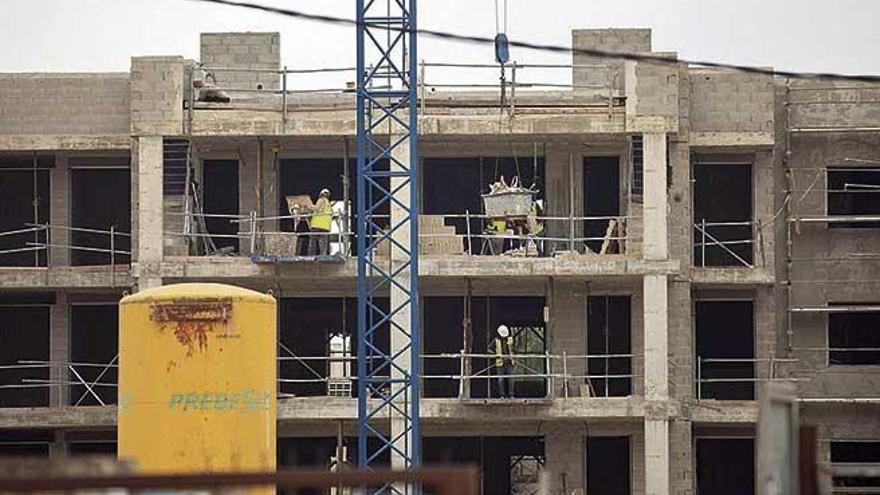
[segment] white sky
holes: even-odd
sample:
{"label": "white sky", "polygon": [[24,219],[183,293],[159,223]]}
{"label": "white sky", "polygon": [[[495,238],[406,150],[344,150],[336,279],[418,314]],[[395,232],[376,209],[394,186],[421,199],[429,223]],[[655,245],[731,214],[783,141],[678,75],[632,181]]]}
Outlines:
{"label": "white sky", "polygon": [[[514,39],[569,45],[571,28],[653,27],[655,50],[676,51],[684,58],[773,66],[780,69],[880,74],[880,0],[510,0],[509,36]],[[282,40],[282,62],[292,69],[354,65],[354,28],[323,25],[257,12],[184,0],[0,0],[0,72],[45,71],[127,71],[132,55],[179,55],[198,59],[198,33],[212,31],[280,31]],[[490,36],[495,35],[495,0],[420,0],[419,17],[421,27]],[[493,48],[422,39],[419,57],[430,61],[493,63]],[[255,0],[264,3],[353,18],[354,0]],[[569,56],[513,50],[512,58],[522,63],[570,62]],[[445,83],[454,74],[442,74]]]}

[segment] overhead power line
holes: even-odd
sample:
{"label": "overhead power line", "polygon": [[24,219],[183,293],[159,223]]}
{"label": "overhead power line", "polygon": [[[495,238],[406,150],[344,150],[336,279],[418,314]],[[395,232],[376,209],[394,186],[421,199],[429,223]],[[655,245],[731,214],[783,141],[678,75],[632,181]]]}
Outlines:
{"label": "overhead power line", "polygon": [[[684,63],[698,66],[736,70],[747,73],[801,79],[822,78],[874,83],[880,83],[880,75],[830,73],[826,72],[799,72],[736,64],[707,61],[672,58],[663,55],[620,52],[589,48],[580,48],[523,41],[509,40],[509,46],[547,52],[571,54],[636,61],[672,64]],[[189,0],[250,9],[317,22],[347,26],[359,26],[358,21],[349,18],[313,13],[237,0]],[[480,44],[494,45],[494,38],[421,28],[414,31],[419,35],[453,41]],[[395,31],[402,31],[392,26],[370,26],[375,29],[384,29]]]}

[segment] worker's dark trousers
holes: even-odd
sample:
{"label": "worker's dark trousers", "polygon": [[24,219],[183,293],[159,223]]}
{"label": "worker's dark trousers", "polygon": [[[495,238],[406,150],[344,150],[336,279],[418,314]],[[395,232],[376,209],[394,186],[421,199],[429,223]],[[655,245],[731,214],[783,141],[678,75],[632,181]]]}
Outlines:
{"label": "worker's dark trousers", "polygon": [[329,255],[329,248],[330,240],[329,231],[318,229],[312,229],[312,235],[310,235],[309,246],[309,255],[315,256],[318,255]]}
{"label": "worker's dark trousers", "polygon": [[513,394],[511,379],[509,377],[512,373],[512,366],[508,362],[499,367],[495,367],[498,397],[507,398],[511,398]]}

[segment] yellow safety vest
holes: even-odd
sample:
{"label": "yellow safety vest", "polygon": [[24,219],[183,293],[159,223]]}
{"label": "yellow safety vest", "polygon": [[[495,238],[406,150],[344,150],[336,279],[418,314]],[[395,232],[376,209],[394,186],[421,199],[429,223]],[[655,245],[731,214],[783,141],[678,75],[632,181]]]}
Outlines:
{"label": "yellow safety vest", "polygon": [[315,230],[331,231],[332,215],[332,207],[329,200],[325,197],[320,197],[315,205],[315,209],[311,219],[311,228]]}
{"label": "yellow safety vest", "polygon": [[507,223],[506,219],[491,219],[490,222],[490,229],[500,234],[504,234],[507,228]]}
{"label": "yellow safety vest", "polygon": [[500,368],[504,365],[505,357],[512,359],[510,357],[513,353],[514,340],[512,334],[506,338],[506,351],[504,347],[505,344],[500,337],[495,337],[495,366]]}

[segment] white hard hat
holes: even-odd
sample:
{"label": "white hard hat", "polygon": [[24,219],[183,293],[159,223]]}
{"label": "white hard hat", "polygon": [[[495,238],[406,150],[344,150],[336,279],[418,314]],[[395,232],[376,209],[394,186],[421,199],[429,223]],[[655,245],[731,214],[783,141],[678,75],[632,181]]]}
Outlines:
{"label": "white hard hat", "polygon": [[323,196],[330,196],[330,190],[326,188],[325,188],[320,191],[320,195]]}
{"label": "white hard hat", "polygon": [[497,328],[497,332],[499,336],[505,338],[509,336],[509,329],[506,325],[502,324]]}

